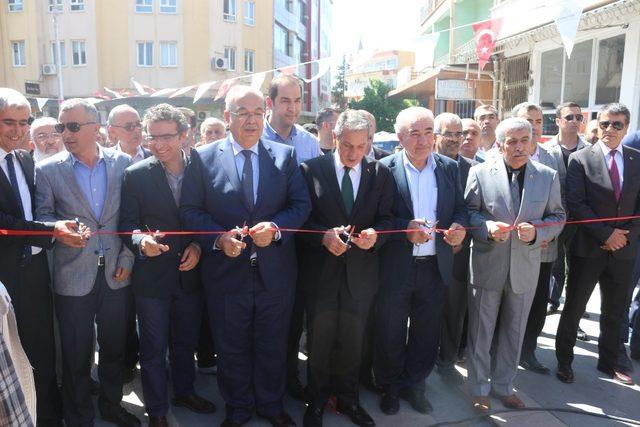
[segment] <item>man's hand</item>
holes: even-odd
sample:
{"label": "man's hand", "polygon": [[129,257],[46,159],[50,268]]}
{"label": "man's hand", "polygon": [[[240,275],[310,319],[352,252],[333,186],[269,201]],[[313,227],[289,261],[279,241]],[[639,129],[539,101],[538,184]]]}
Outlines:
{"label": "man's hand", "polygon": [[375,244],[377,240],[377,234],[375,230],[371,228],[368,228],[360,232],[358,237],[353,237],[351,241],[362,250],[368,250],[372,248]]}
{"label": "man's hand", "polygon": [[56,221],[54,228],[54,237],[67,246],[78,248],[82,248],[86,246],[86,240],[90,238],[91,234],[91,231],[88,227],[81,223],[79,225],[74,221],[69,220],[65,221]]}
{"label": "man's hand", "polygon": [[147,257],[154,257],[166,252],[170,249],[168,245],[162,244],[156,241],[157,238],[163,237],[163,235],[159,233],[155,233],[154,235],[145,235],[140,242],[140,249],[143,255]]}
{"label": "man's hand", "polygon": [[424,243],[432,239],[433,237],[428,229],[424,228],[426,224],[424,219],[413,219],[408,223],[407,229],[413,231],[407,231],[407,238],[411,243],[415,245],[419,245]]}
{"label": "man's hand", "polygon": [[255,245],[259,247],[266,247],[273,241],[276,231],[271,222],[260,222],[249,229],[249,234],[252,238]]}
{"label": "man's hand", "polygon": [[191,242],[185,249],[183,253],[179,267],[179,271],[185,272],[191,270],[196,267],[200,258],[201,252],[200,246],[196,243]]}
{"label": "man's hand", "polygon": [[238,239],[241,235],[248,233],[248,229],[246,226],[242,229],[233,229],[221,235],[220,236],[217,241],[217,246],[229,257],[234,258],[240,255],[241,251],[246,247],[246,243]]}
{"label": "man's hand", "polygon": [[115,272],[114,276],[113,277],[117,282],[121,282],[126,280],[130,275],[131,271],[122,267],[118,267]]}
{"label": "man's hand", "polygon": [[506,241],[510,237],[511,227],[510,225],[503,222],[487,221],[487,228],[489,236],[495,241],[501,243]]}
{"label": "man's hand", "polygon": [[466,235],[466,230],[460,224],[456,223],[452,223],[448,230],[444,231],[444,241],[450,245],[454,247],[460,245],[464,239]]}
{"label": "man's hand", "polygon": [[612,251],[616,251],[623,248],[627,245],[628,241],[626,235],[630,232],[627,230],[619,229],[615,228],[613,232],[609,237],[605,243],[601,248],[605,250]]}
{"label": "man's hand", "polygon": [[536,237],[536,231],[535,227],[531,224],[526,222],[522,222],[516,226],[519,240],[525,243],[529,243],[533,241]]}
{"label": "man's hand", "polygon": [[339,256],[345,253],[348,248],[347,244],[341,240],[340,235],[345,231],[349,230],[350,226],[345,227],[341,226],[342,227],[337,227],[327,230],[323,236],[322,243],[329,252],[336,256]]}
{"label": "man's hand", "polygon": [[463,246],[462,244],[454,246],[453,245],[452,251],[454,255],[458,253],[462,250]]}

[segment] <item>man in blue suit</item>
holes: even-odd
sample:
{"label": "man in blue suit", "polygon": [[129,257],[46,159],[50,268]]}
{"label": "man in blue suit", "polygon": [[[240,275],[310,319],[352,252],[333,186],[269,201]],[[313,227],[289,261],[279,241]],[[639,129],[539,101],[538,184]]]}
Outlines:
{"label": "man in blue suit", "polygon": [[235,86],[227,94],[224,116],[231,132],[227,138],[192,151],[191,160],[185,171],[180,210],[186,228],[198,231],[218,231],[220,235],[200,234],[198,239],[202,248],[201,270],[207,304],[218,357],[218,386],[226,404],[226,417],[222,425],[226,427],[243,425],[250,419],[254,409],[274,426],[295,426],[294,422],[284,410],[282,401],[285,387],[285,365],[286,345],[297,272],[294,240],[291,233],[279,232],[279,228],[298,228],[305,222],[310,210],[309,196],[297,165],[295,152],[292,147],[262,139],[265,102],[262,93],[245,86]]}

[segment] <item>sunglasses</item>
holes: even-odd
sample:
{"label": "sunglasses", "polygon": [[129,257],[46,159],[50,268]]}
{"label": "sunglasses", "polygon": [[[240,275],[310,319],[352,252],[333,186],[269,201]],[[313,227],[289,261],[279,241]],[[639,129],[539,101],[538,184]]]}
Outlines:
{"label": "sunglasses", "polygon": [[136,121],[138,122],[129,122],[124,125],[110,125],[117,128],[121,128],[127,131],[127,132],[131,132],[135,129],[138,128],[142,128],[142,125],[140,121]]}
{"label": "sunglasses", "polygon": [[598,124],[601,129],[604,130],[608,129],[610,125],[616,130],[618,131],[622,130],[625,126],[625,123],[624,123],[620,121],[600,121]]}
{"label": "sunglasses", "polygon": [[566,116],[563,118],[567,121],[573,121],[574,119],[579,122],[582,122],[584,119],[585,118],[581,115],[575,114],[577,115],[571,114]]}
{"label": "sunglasses", "polygon": [[96,122],[87,122],[83,123],[73,122],[72,122],[65,123],[57,123],[54,127],[55,131],[59,133],[63,133],[65,129],[65,128],[71,132],[76,133],[80,131],[81,127],[90,124],[96,124]]}

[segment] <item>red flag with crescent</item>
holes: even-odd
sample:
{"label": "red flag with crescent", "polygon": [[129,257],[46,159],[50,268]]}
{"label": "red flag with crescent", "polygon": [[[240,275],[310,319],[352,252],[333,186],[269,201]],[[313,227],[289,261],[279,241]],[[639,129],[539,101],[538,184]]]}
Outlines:
{"label": "red flag with crescent", "polygon": [[502,23],[502,18],[495,19],[484,21],[472,25],[476,47],[476,51],[479,67],[482,70],[489,61],[494,50],[498,35],[500,31]]}

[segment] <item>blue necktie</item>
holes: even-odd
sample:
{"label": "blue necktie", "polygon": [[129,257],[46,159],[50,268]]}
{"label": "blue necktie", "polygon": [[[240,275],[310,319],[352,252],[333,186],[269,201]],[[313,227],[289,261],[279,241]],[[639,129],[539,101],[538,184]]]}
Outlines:
{"label": "blue necktie", "polygon": [[251,211],[253,211],[254,205],[253,175],[252,158],[252,150],[242,150],[242,154],[245,156],[245,160],[242,172],[242,184],[243,194],[246,200]]}
{"label": "blue necktie", "polygon": [[[9,178],[17,204],[19,208],[21,218],[25,220],[25,213],[20,194],[20,192],[15,169],[15,166],[13,162],[13,153],[8,153],[5,157],[7,163],[7,167],[9,174]],[[31,246],[25,245],[23,249],[23,254],[22,256],[23,264],[26,264],[30,261],[32,253],[31,252]]]}

